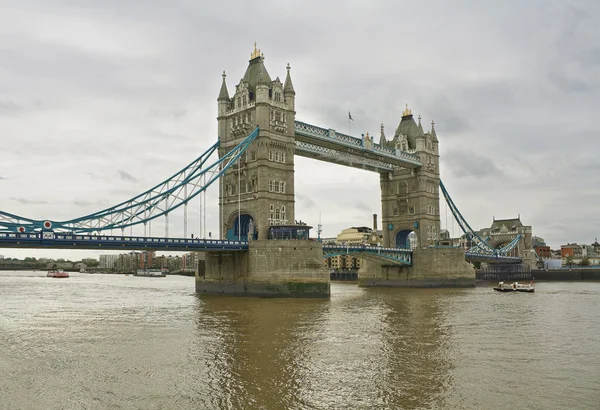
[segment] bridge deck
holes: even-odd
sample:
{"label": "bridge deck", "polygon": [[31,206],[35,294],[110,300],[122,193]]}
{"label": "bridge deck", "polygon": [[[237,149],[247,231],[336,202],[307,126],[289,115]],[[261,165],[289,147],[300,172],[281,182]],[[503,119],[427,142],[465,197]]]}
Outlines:
{"label": "bridge deck", "polygon": [[125,250],[130,251],[141,250],[184,251],[243,251],[248,249],[248,243],[235,241],[176,238],[164,238],[133,236],[75,235],[50,232],[40,233],[0,233],[0,247],[29,248],[61,248],[91,250]]}
{"label": "bridge deck", "polygon": [[390,172],[396,166],[407,168],[416,168],[422,166],[418,156],[392,148],[373,143],[365,145],[362,139],[343,134],[331,129],[327,129],[295,120],[296,155],[377,172]]}

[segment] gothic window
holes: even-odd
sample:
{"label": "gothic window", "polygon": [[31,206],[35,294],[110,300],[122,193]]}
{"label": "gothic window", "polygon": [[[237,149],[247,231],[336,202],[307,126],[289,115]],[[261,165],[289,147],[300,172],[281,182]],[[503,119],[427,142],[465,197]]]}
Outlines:
{"label": "gothic window", "polygon": [[414,206],[410,206],[409,209],[409,213],[410,215],[414,215],[415,213],[415,211]]}
{"label": "gothic window", "polygon": [[256,152],[253,148],[253,150],[251,150],[251,159],[252,161],[256,160]]}
{"label": "gothic window", "polygon": [[257,178],[255,177],[253,177],[251,181],[252,189],[252,191],[256,191],[257,185]]}
{"label": "gothic window", "polygon": [[249,113],[247,111],[245,114],[245,122],[247,123],[251,122],[250,121]]}
{"label": "gothic window", "polygon": [[274,156],[274,160],[275,162],[279,162],[279,152],[277,151],[275,151]]}
{"label": "gothic window", "polygon": [[249,100],[252,101],[254,100],[254,94],[253,92],[249,92]]}
{"label": "gothic window", "polygon": [[284,151],[281,155],[281,162],[284,163],[285,163],[285,157],[286,155]]}
{"label": "gothic window", "polygon": [[278,181],[274,181],[274,192],[279,193],[280,191],[280,185]]}
{"label": "gothic window", "polygon": [[398,207],[399,206],[395,205],[393,207],[393,216],[398,216]]}
{"label": "gothic window", "polygon": [[281,213],[280,215],[280,210],[281,209],[277,208],[275,210],[275,220],[279,221],[280,219]]}
{"label": "gothic window", "polygon": [[235,116],[234,115],[233,122],[234,127],[237,126],[237,116]]}
{"label": "gothic window", "polygon": [[269,161],[273,161],[273,151],[270,150],[269,153]]}
{"label": "gothic window", "polygon": [[246,95],[243,95],[242,98],[242,102],[243,106],[246,106],[247,104],[247,99]]}
{"label": "gothic window", "polygon": [[285,182],[280,181],[279,184],[279,190],[281,193],[285,193]]}
{"label": "gothic window", "polygon": [[275,114],[275,120],[276,122],[280,122],[281,120],[281,113],[280,111],[276,111]]}
{"label": "gothic window", "polygon": [[237,99],[237,108],[240,108],[241,106],[241,99],[239,96]]}
{"label": "gothic window", "polygon": [[274,190],[274,181],[270,180],[269,183],[269,192],[273,192]]}

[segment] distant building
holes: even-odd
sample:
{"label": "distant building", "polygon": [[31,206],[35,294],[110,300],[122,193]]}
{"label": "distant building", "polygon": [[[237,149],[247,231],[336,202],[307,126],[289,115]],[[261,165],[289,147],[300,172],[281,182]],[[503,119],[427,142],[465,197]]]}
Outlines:
{"label": "distant building", "polygon": [[119,257],[119,255],[100,255],[99,258],[99,262],[98,267],[102,269],[104,269],[111,270],[115,268],[115,265]]}
{"label": "distant building", "polygon": [[353,227],[345,229],[339,234],[338,234],[336,239],[337,243],[343,244],[354,245],[360,245],[368,243],[372,232],[371,228],[366,227]]}
{"label": "distant building", "polygon": [[583,251],[582,246],[575,243],[571,243],[566,245],[561,245],[561,254],[562,264],[565,265],[576,264],[580,264],[583,259]]}

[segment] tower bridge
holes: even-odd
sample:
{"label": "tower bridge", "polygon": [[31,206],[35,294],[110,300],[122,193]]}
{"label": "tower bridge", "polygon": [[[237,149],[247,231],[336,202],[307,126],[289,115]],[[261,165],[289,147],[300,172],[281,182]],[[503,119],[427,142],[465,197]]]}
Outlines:
{"label": "tower bridge", "polygon": [[[387,137],[382,124],[378,141],[368,133],[359,138],[296,120],[295,92],[288,63],[284,82],[268,73],[263,55],[255,47],[245,72],[230,96],[224,72],[217,100],[218,141],[204,153],[166,181],[129,200],[95,213],[65,221],[42,221],[0,211],[0,246],[90,249],[129,249],[192,250],[206,252],[206,275],[196,279],[196,290],[201,293],[315,297],[329,297],[329,274],[322,262],[323,255],[355,253],[363,258],[358,284],[364,286],[475,286],[475,271],[465,258],[476,258],[497,261],[515,259],[507,253],[514,247],[512,241],[497,249],[472,229],[460,213],[440,179],[439,160],[439,142],[433,121],[429,130],[424,129],[420,116],[416,120],[407,105],[392,136]],[[295,155],[379,173],[382,206],[383,242],[382,247],[331,247],[309,238],[310,227],[296,220],[294,181]],[[189,239],[187,232],[187,210],[190,200],[204,192],[213,183],[219,186],[219,240]],[[464,249],[437,246],[440,233],[440,189],[459,225],[474,245],[467,253]],[[177,210],[184,210],[184,238],[174,238],[169,235],[169,218]],[[151,234],[151,222],[158,218],[165,219],[165,236],[159,238]],[[408,234],[416,234],[418,247],[411,251],[408,242]],[[132,226],[143,226],[144,235],[132,235]],[[219,160],[210,160],[216,152]],[[121,235],[113,235],[113,230],[121,231]]]}

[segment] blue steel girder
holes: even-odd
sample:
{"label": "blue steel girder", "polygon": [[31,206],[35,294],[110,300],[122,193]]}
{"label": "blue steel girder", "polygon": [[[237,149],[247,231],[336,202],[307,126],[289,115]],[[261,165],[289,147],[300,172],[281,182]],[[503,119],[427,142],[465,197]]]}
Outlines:
{"label": "blue steel girder", "polygon": [[[301,151],[297,154],[329,162],[352,166],[347,160],[342,158],[338,159],[334,158],[331,154],[339,153],[341,155],[351,155],[356,159],[360,158],[377,161],[387,164],[391,167],[416,168],[421,167],[422,164],[419,157],[411,153],[404,152],[398,149],[382,146],[373,142],[367,143],[362,139],[343,134],[331,129],[327,129],[309,124],[299,121],[295,121],[295,136],[296,140],[314,147],[317,146],[329,149],[330,151],[326,151],[327,155],[323,155],[323,152],[318,152],[313,149],[309,150],[305,149]],[[371,170],[376,170],[376,168],[365,167],[359,166],[359,167]]]}
{"label": "blue steel girder", "polygon": [[498,254],[491,254],[475,253],[465,252],[465,260],[472,262],[476,261],[490,263],[521,263],[523,258],[517,257],[505,256]]}
{"label": "blue steel girder", "polygon": [[377,262],[385,262],[397,265],[412,266],[412,250],[400,248],[388,248],[364,246],[323,245],[324,258],[341,255],[355,254],[360,255],[366,259],[376,258]]}
{"label": "blue steel girder", "polygon": [[353,154],[341,152],[334,149],[308,143],[302,141],[296,140],[296,149],[295,154],[301,156],[325,161],[347,166],[378,172],[390,172],[394,170],[394,166],[387,162],[358,156]]}
{"label": "blue steel girder", "polygon": [[259,132],[258,126],[254,131],[234,148],[221,158],[211,164],[207,165],[208,159],[219,147],[219,140],[205,152],[177,173],[161,183],[131,199],[106,209],[81,217],[65,221],[46,221],[31,219],[0,211],[0,231],[13,231],[22,230],[26,232],[37,230],[54,230],[81,233],[117,229],[123,229],[130,226],[144,224],[154,219],[164,215],[184,205],[202,192],[224,174],[226,170],[235,164]]}
{"label": "blue steel girder", "polygon": [[98,250],[145,250],[150,251],[154,250],[169,251],[241,251],[248,250],[248,242],[236,241],[205,239],[151,237],[137,236],[130,236],[70,234],[45,231],[43,232],[17,233],[11,232],[0,232],[0,248],[30,248],[63,249]]}

